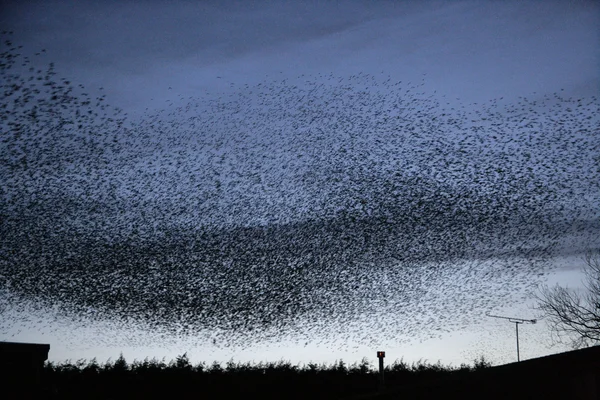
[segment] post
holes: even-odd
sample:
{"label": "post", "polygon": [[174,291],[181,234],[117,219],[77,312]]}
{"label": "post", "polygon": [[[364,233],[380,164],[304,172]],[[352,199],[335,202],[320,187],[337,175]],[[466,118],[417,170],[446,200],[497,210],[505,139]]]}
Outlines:
{"label": "post", "polygon": [[510,322],[515,323],[516,327],[516,333],[517,355],[517,361],[520,362],[519,342],[518,331],[518,325],[522,323],[529,323],[534,324],[538,321],[535,319],[530,320],[512,317],[507,317],[488,314],[486,314],[487,316],[495,318],[507,319]]}
{"label": "post", "polygon": [[517,353],[517,361],[520,362],[519,346],[519,342],[518,329],[519,322],[515,322],[516,328],[516,335]]}
{"label": "post", "polygon": [[385,352],[383,351],[377,351],[377,356],[379,360],[379,391],[381,392],[383,391],[385,387],[384,380],[384,362]]}

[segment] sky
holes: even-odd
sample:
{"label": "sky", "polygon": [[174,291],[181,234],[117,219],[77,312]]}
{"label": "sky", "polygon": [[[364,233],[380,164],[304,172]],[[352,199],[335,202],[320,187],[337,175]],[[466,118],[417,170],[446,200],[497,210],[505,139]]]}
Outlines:
{"label": "sky", "polygon": [[[172,358],[186,352],[193,361],[289,360],[293,362],[375,359],[376,350],[385,350],[389,357],[459,364],[483,355],[495,363],[515,361],[514,324],[485,314],[536,318],[534,294],[539,283],[581,286],[582,252],[599,246],[599,174],[600,4],[596,1],[468,1],[340,2],[282,1],[185,1],[0,1],[0,26],[21,55],[10,69],[2,69],[4,81],[17,84],[2,100],[7,104],[2,122],[2,232],[8,239],[1,245],[0,340],[51,343],[50,360],[89,358]],[[519,327],[522,360],[569,349],[554,342],[544,321]],[[31,102],[44,99],[32,115]],[[26,99],[35,83],[41,91]],[[55,75],[44,73],[52,62]]]}

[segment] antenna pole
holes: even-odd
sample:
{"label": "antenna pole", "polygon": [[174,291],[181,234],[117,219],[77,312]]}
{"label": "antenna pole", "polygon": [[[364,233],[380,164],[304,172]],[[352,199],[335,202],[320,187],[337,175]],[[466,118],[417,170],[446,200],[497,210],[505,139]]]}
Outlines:
{"label": "antenna pole", "polygon": [[517,361],[520,362],[519,344],[518,327],[518,326],[520,322],[515,322],[516,332],[516,336],[517,354]]}
{"label": "antenna pole", "polygon": [[486,314],[487,316],[495,318],[505,319],[509,320],[509,322],[515,323],[516,335],[517,362],[520,362],[520,358],[519,339],[518,325],[522,323],[530,323],[534,324],[538,321],[534,319],[530,320],[518,318],[510,317],[498,316],[496,315]]}

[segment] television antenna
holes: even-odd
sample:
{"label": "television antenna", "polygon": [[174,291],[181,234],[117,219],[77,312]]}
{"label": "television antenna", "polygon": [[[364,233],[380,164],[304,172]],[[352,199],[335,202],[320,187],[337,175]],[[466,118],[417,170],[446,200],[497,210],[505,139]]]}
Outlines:
{"label": "television antenna", "polygon": [[515,323],[516,333],[516,339],[517,357],[517,361],[520,362],[519,343],[519,333],[518,328],[519,324],[525,323],[529,323],[534,324],[538,321],[535,319],[529,319],[531,320],[512,317],[509,317],[493,315],[488,313],[489,314],[485,314],[490,317],[509,320],[509,322]]}

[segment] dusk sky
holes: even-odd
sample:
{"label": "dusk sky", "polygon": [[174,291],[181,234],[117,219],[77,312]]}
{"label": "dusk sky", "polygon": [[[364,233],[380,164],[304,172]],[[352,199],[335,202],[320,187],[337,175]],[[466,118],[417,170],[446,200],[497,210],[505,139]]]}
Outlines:
{"label": "dusk sky", "polygon": [[[389,358],[461,364],[483,355],[494,363],[515,361],[514,324],[485,316],[491,314],[537,319],[534,296],[538,284],[580,285],[583,252],[600,247],[600,2],[596,1],[77,1],[0,1],[3,103],[0,129],[0,340],[51,343],[50,360],[90,358],[172,358],[186,351],[193,362],[288,360],[293,363],[374,360],[376,350],[385,350]],[[565,351],[569,346],[555,342],[543,320],[520,328],[521,359]]]}

